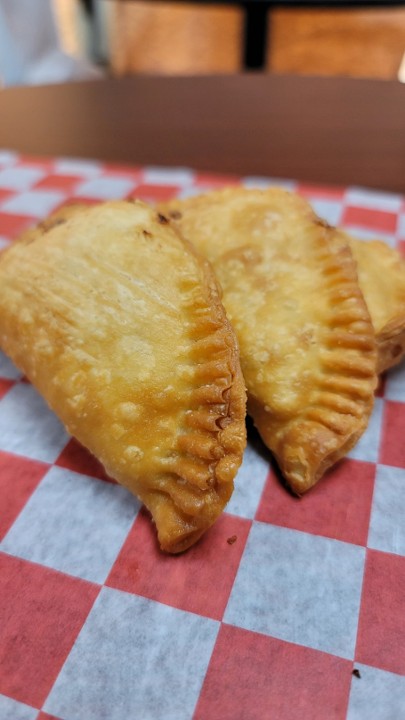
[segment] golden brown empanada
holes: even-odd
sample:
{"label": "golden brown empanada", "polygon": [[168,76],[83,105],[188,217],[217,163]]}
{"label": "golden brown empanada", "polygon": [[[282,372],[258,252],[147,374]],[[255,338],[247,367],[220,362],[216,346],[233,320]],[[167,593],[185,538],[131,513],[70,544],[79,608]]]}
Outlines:
{"label": "golden brown empanada", "polygon": [[265,442],[275,455],[284,477],[298,495],[309,489],[332,464],[348,452],[366,428],[372,407],[376,378],[376,345],[370,317],[358,285],[354,260],[346,242],[319,219],[303,199],[277,188],[264,191],[238,188],[168,203],[159,209],[174,219],[183,234],[212,262],[223,290],[224,303],[239,340],[242,367],[248,391],[248,410]]}
{"label": "golden brown empanada", "polygon": [[101,461],[109,474],[136,494],[150,510],[155,521],[162,549],[178,553],[194,543],[219,515],[232,493],[234,476],[240,464],[245,443],[245,390],[240,368],[235,335],[225,315],[216,281],[207,260],[203,260],[165,219],[141,202],[119,202],[104,204],[73,213],[61,223],[46,222],[29,243],[14,243],[0,259],[0,346],[26,374],[73,435]]}
{"label": "golden brown empanada", "polygon": [[376,335],[378,354],[378,372],[383,372],[401,361],[405,354],[405,261],[397,251],[391,248],[383,242],[376,240],[366,242],[352,237],[344,232],[344,237],[349,243],[357,264],[359,283],[370,313]]}

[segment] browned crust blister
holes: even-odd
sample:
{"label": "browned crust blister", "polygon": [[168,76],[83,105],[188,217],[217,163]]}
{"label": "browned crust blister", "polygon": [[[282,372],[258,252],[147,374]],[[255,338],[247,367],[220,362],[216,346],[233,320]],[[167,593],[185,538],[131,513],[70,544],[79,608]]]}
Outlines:
{"label": "browned crust blister", "polygon": [[245,389],[239,363],[237,342],[222,305],[218,286],[210,267],[164,219],[141,202],[113,202],[90,208],[73,208],[66,214],[63,210],[6,251],[0,261],[0,346],[26,374],[72,434],[102,462],[108,473],[136,494],[147,505],[156,523],[160,546],[170,552],[179,552],[192,545],[217,518],[232,494],[234,477],[241,462],[245,441]]}
{"label": "browned crust blister", "polygon": [[325,471],[355,444],[367,425],[373,404],[373,396],[376,385],[376,343],[371,319],[358,284],[355,264],[348,244],[330,228],[319,220],[305,201],[278,188],[262,191],[239,188],[222,191],[182,201],[173,201],[162,207],[178,225],[182,233],[212,261],[224,292],[224,303],[239,338],[242,366],[248,390],[248,409],[264,441],[275,454],[284,477],[295,492],[300,494],[316,483]]}

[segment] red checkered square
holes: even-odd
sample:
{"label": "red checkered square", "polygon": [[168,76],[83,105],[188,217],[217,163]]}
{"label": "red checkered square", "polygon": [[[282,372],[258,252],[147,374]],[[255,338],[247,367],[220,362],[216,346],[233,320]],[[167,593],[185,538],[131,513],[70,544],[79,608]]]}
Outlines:
{"label": "red checkered square", "polygon": [[298,183],[296,189],[298,193],[309,200],[315,198],[325,200],[343,201],[345,191],[345,187],[333,186],[321,186],[308,183]]}
{"label": "red checkered square", "polygon": [[346,225],[364,227],[376,232],[394,234],[396,230],[398,217],[396,212],[391,212],[383,210],[366,207],[360,207],[349,205],[344,208],[342,219],[342,224]]}
{"label": "red checkered square", "polygon": [[92,206],[100,203],[101,201],[100,199],[83,197],[69,197],[56,208],[58,210],[62,208],[62,207],[66,207],[70,205],[78,205],[76,204]]}
{"label": "red checkered square", "polygon": [[103,174],[120,175],[126,175],[134,181],[139,181],[143,176],[144,169],[140,166],[132,165],[127,165],[119,163],[110,162],[100,170]]}
{"label": "red checkered square", "polygon": [[345,720],[351,679],[352,663],[328,654],[223,624],[220,630],[193,720],[211,720],[215,718],[226,720],[261,720],[267,718],[277,720],[302,720],[307,717],[313,720]]}
{"label": "red checkered square", "polygon": [[175,607],[216,619],[222,618],[245,545],[251,522],[225,513],[197,544],[181,556],[172,556],[164,554],[159,550],[156,542],[155,531],[146,512],[140,512],[129,534],[106,582],[109,586],[156,600]]}
{"label": "red checkered square", "polygon": [[83,176],[56,174],[51,173],[40,180],[34,185],[35,189],[46,189],[63,191],[68,194],[74,191],[75,187],[80,183],[83,182]]}
{"label": "red checkered square", "polygon": [[0,378],[0,400],[15,383],[15,381],[6,379]]}
{"label": "red checkered square", "polygon": [[234,175],[222,174],[198,173],[195,177],[193,187],[200,188],[202,192],[210,190],[215,190],[233,186],[240,185],[240,178]]}
{"label": "red checkered square", "polygon": [[0,595],[2,599],[2,622],[0,626],[0,692],[22,702],[38,707],[43,704],[99,592],[99,587],[91,583],[0,553]]}
{"label": "red checkered square", "polygon": [[170,185],[157,185],[142,183],[137,186],[128,196],[130,198],[134,198],[142,200],[145,202],[155,204],[155,203],[167,201],[177,196],[180,189],[178,186]]}
{"label": "red checkered square", "polygon": [[1,509],[0,518],[0,540],[3,538],[25,505],[28,499],[39,483],[49,468],[47,464],[37,461],[27,459],[4,452],[0,451],[0,505]]}
{"label": "red checkered square", "polygon": [[287,492],[273,471],[268,479],[256,516],[257,520],[361,545],[366,545],[375,477],[375,468],[374,464],[352,460],[345,460],[328,473],[317,485],[301,498],[294,497]]}
{"label": "red checkered square", "polygon": [[12,190],[4,189],[0,187],[0,203],[5,200],[14,195],[14,193]]}
{"label": "red checkered square", "polygon": [[61,467],[77,472],[81,474],[115,483],[116,481],[108,476],[100,462],[85,448],[79,443],[76,439],[72,438],[62,451],[55,464]]}
{"label": "red checkered square", "polygon": [[380,462],[383,464],[392,465],[398,467],[405,468],[405,447],[404,438],[405,416],[405,404],[386,400],[385,404],[382,433],[382,439],[380,449]]}
{"label": "red checkered square", "polygon": [[50,172],[52,171],[53,164],[53,160],[48,157],[37,155],[29,155],[21,154],[18,159],[18,163],[16,164],[26,167],[33,167],[35,168],[40,167],[43,171]]}
{"label": "red checkered square", "polygon": [[12,239],[16,238],[21,233],[29,227],[38,223],[38,219],[31,216],[0,212],[0,235],[7,238]]}
{"label": "red checkered square", "polygon": [[405,614],[404,609],[405,587],[405,557],[368,549],[367,553],[355,659],[362,663],[400,674],[405,676]]}
{"label": "red checkered square", "polygon": [[36,719],[37,720],[61,720],[57,716],[48,714],[48,713],[41,711],[38,715]]}

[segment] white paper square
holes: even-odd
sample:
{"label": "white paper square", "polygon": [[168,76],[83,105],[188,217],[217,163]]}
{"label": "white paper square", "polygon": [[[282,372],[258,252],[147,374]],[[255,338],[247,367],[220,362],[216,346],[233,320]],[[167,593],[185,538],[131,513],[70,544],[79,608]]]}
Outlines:
{"label": "white paper square", "polygon": [[89,178],[97,176],[102,172],[102,168],[101,164],[93,161],[84,160],[72,158],[57,158],[54,163],[54,172],[61,175],[82,176],[85,178]]}
{"label": "white paper square", "polygon": [[44,169],[39,167],[15,166],[17,167],[11,166],[0,170],[0,188],[21,191],[27,190],[42,179],[46,174]]}
{"label": "white paper square", "polygon": [[400,720],[405,717],[405,677],[382,670],[355,662],[355,667],[359,670],[361,678],[352,677],[349,705],[346,720]]}
{"label": "white paper square", "polygon": [[405,239],[405,212],[403,212],[399,214],[398,219],[397,232],[399,240],[400,239]]}
{"label": "white paper square", "polygon": [[403,199],[400,194],[389,193],[357,187],[353,186],[347,190],[345,197],[346,204],[364,208],[395,213],[399,212],[402,205]]}
{"label": "white paper square", "polygon": [[22,374],[15,366],[9,358],[5,354],[0,351],[0,377],[2,378],[14,380],[20,378]]}
{"label": "white paper square", "polygon": [[149,167],[144,169],[143,178],[143,182],[146,184],[161,185],[170,185],[177,186],[190,185],[194,180],[195,175],[193,171],[187,168],[181,168]]}
{"label": "white paper square", "polygon": [[53,467],[41,481],[1,544],[1,550],[14,555],[81,578],[100,583],[104,582],[131,527],[140,506],[138,500],[124,488],[118,485],[82,475],[59,467]]}
{"label": "white paper square", "polygon": [[387,375],[386,380],[384,396],[388,400],[396,402],[405,402],[405,365],[402,363],[396,367],[392,368]]}
{"label": "white paper square", "polygon": [[0,694],[0,720],[35,720],[38,716],[38,710],[23,703],[18,702],[12,698]]}
{"label": "white paper square", "polygon": [[242,179],[242,185],[249,189],[266,189],[270,187],[279,187],[284,189],[288,191],[295,191],[297,183],[295,181],[281,178],[273,178],[257,176],[248,176]]}
{"label": "white paper square", "polygon": [[117,199],[123,199],[135,186],[135,182],[127,176],[118,177],[102,176],[90,179],[78,185],[75,189],[75,195],[102,200]]}
{"label": "white paper square", "polygon": [[10,389],[0,402],[0,449],[20,455],[50,463],[55,461],[68,441],[69,436],[61,423],[33,387],[27,383],[19,383]]}
{"label": "white paper square", "polygon": [[343,206],[342,201],[320,198],[311,198],[310,203],[317,215],[328,223],[333,226],[340,224]]}
{"label": "white paper square", "polygon": [[179,199],[184,199],[193,197],[197,197],[207,192],[208,192],[208,188],[203,188],[199,186],[193,185],[183,187],[176,195]]}
{"label": "white paper square", "polygon": [[0,166],[4,166],[2,167],[13,165],[18,161],[18,156],[16,152],[7,150],[0,150]]}
{"label": "white paper square", "polygon": [[250,444],[248,444],[244,454],[243,461],[235,479],[235,489],[230,501],[226,507],[226,511],[230,513],[241,517],[253,519],[256,513],[257,509],[269,471],[269,462]]}
{"label": "white paper square", "polygon": [[352,658],[354,654],[364,566],[365,548],[346,543],[285,528],[255,522],[252,527],[224,617],[225,622],[247,629],[267,634],[279,639],[331,653],[344,658]]}
{"label": "white paper square", "polygon": [[[92,609],[61,672],[44,706],[46,712],[71,720],[99,720],[103,718],[110,720],[126,720],[138,718],[144,720],[191,720],[217,635],[220,623],[143,598],[108,588],[103,588]],[[131,688],[131,692],[122,692],[122,688]]]}
{"label": "white paper square", "polygon": [[50,190],[31,190],[13,196],[2,203],[2,211],[5,212],[36,217],[38,219],[44,217],[52,212],[65,199],[65,195],[61,192]]}
{"label": "white paper square", "polygon": [[379,550],[405,556],[405,469],[379,465],[377,468],[373,499],[368,541],[368,547]]}
{"label": "white paper square", "polygon": [[11,241],[7,238],[3,236],[0,235],[0,251],[11,244]]}
{"label": "white paper square", "polygon": [[362,461],[375,463],[378,462],[381,433],[383,411],[384,401],[380,398],[375,398],[373,411],[367,428],[354,447],[348,454],[348,457],[354,459]]}

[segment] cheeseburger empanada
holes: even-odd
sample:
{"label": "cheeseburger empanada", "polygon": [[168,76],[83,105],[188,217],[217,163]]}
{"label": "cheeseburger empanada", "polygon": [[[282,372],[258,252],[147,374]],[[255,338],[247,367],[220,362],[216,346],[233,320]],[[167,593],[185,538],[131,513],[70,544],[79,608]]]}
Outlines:
{"label": "cheeseburger empanada", "polygon": [[48,221],[25,242],[17,242],[3,253],[0,262],[0,346],[33,383],[73,435],[101,461],[109,474],[136,494],[151,511],[162,549],[178,553],[194,543],[219,515],[232,493],[234,476],[240,464],[245,443],[245,390],[239,364],[237,343],[221,302],[218,287],[207,261],[203,260],[164,218],[140,202],[113,202],[70,213],[59,222]]}
{"label": "cheeseburger empanada", "polygon": [[319,220],[305,200],[279,189],[249,190],[238,188],[168,203],[160,209],[174,219],[184,235],[212,262],[223,290],[224,303],[239,340],[242,367],[248,391],[248,409],[264,441],[275,455],[284,477],[295,492],[301,494],[315,484],[328,467],[348,452],[366,428],[373,404],[373,395],[376,384],[376,345],[370,317],[358,285],[354,260],[347,244]]}
{"label": "cheeseburger empanada", "polygon": [[383,372],[401,361],[405,353],[405,261],[397,251],[380,241],[365,241],[354,239],[345,233],[344,236],[349,243],[357,264],[359,283],[368,307],[376,334],[378,354],[378,372]]}

